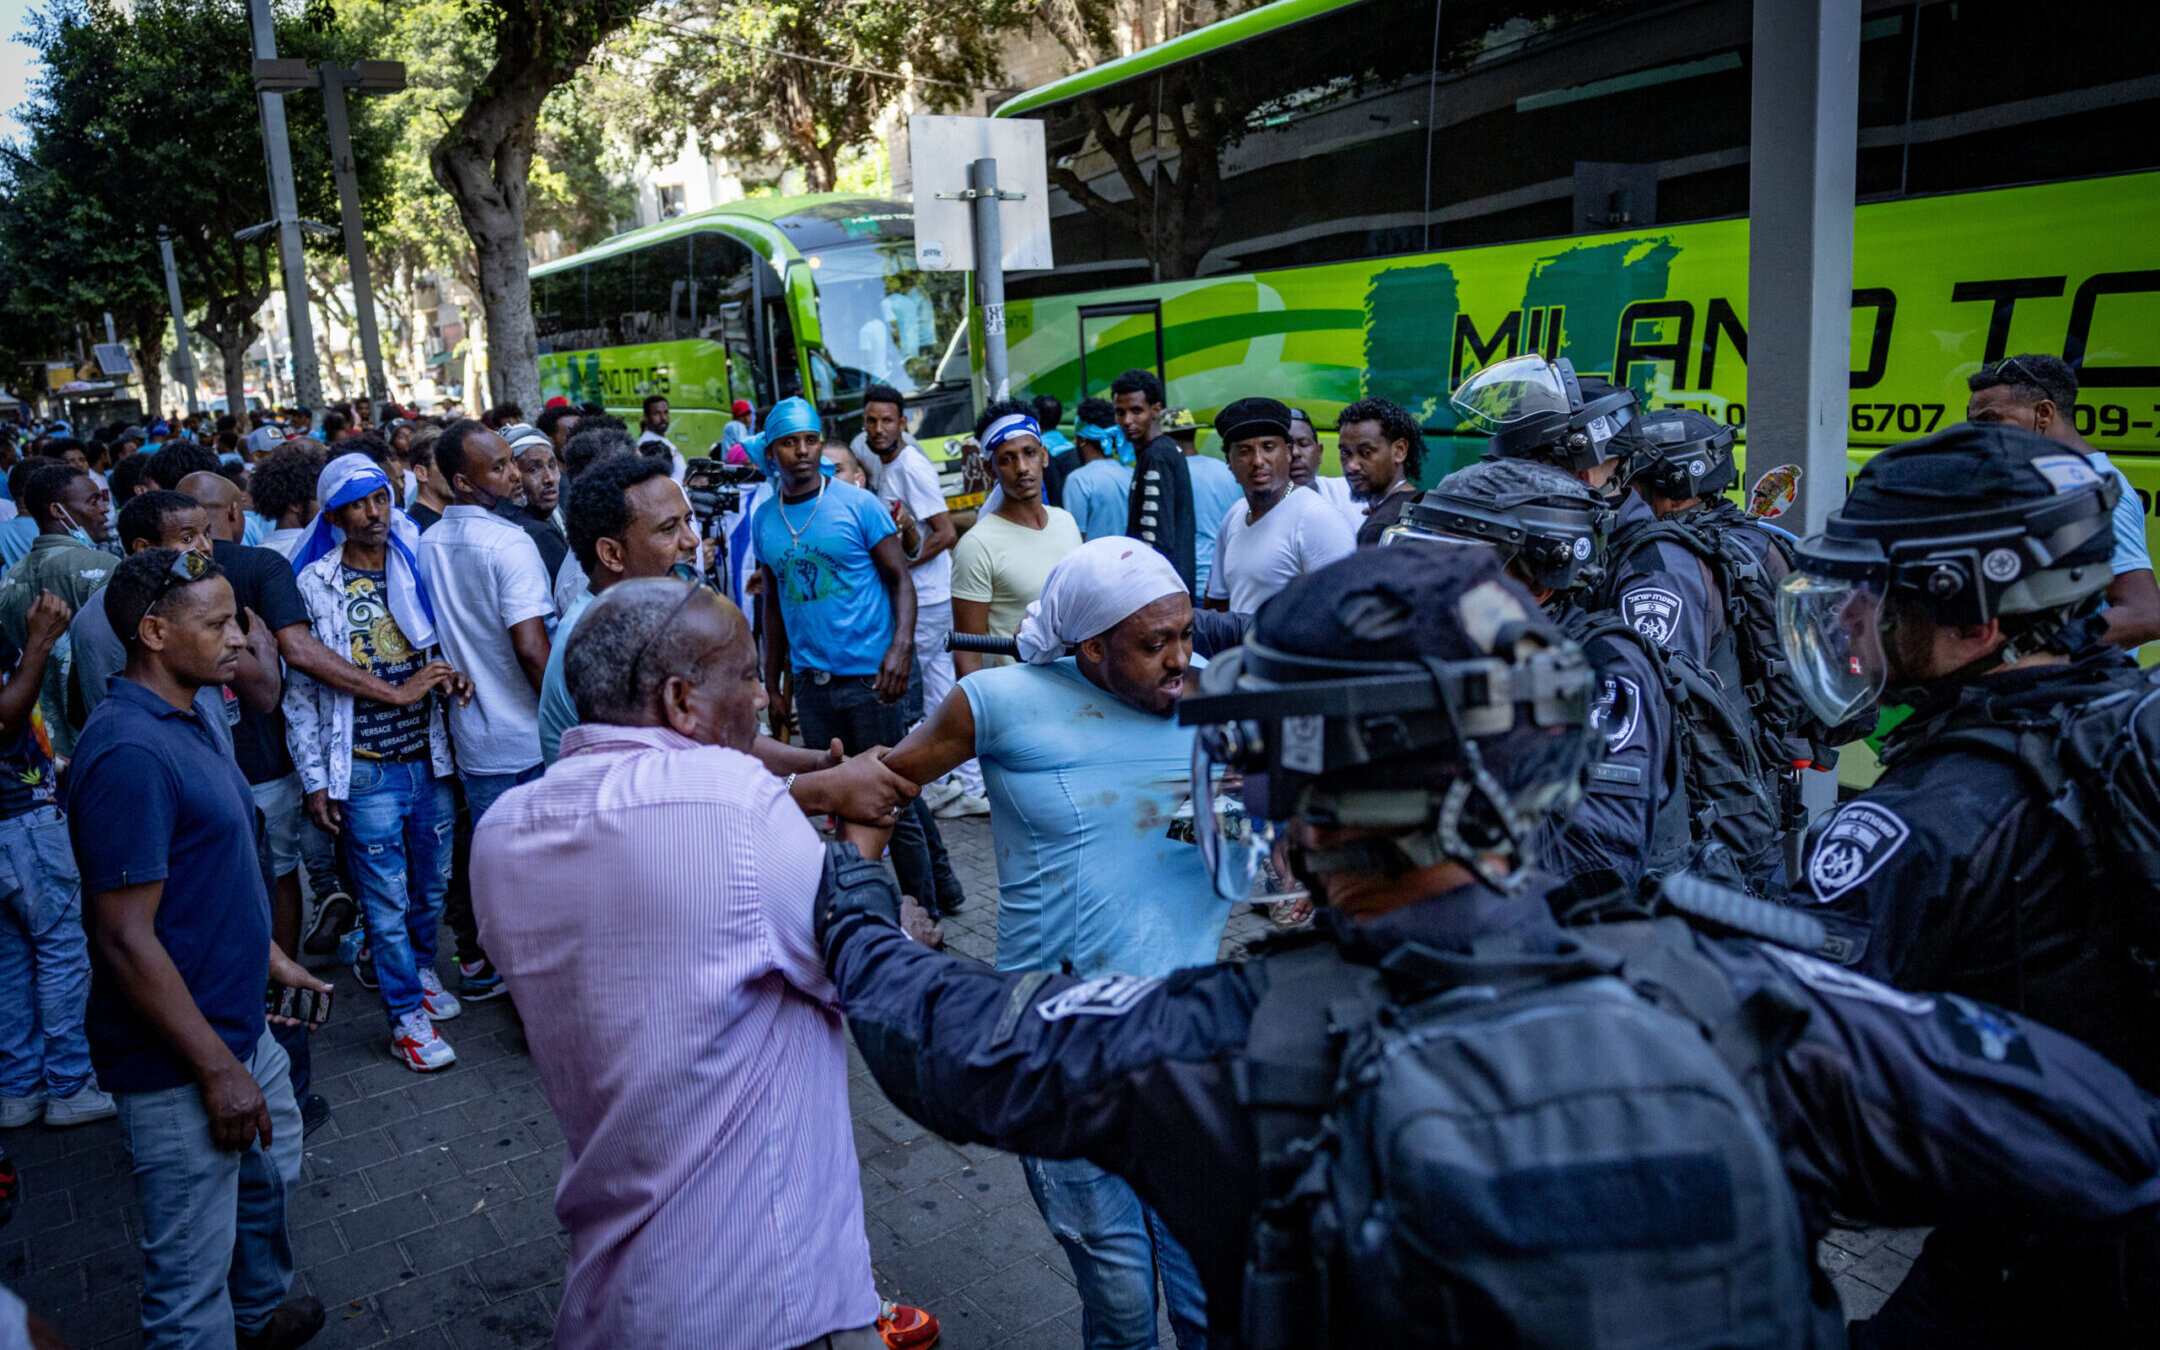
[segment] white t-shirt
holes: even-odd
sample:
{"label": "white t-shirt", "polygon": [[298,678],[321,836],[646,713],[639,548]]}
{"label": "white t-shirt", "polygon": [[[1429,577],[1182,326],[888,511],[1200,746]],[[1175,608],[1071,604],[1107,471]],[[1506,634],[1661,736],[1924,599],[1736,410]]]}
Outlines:
{"label": "white t-shirt", "polygon": [[1356,530],[1363,524],[1366,514],[1366,506],[1354,498],[1345,479],[1316,473],[1311,488],[1315,491],[1349,523],[1354,539]]}
{"label": "white t-shirt", "polygon": [[477,506],[457,504],[445,508],[441,522],[423,534],[418,552],[419,571],[433,604],[437,636],[447,660],[473,682],[475,692],[471,704],[449,703],[450,728],[460,770],[477,774],[514,774],[541,763],[537,692],[527,680],[511,642],[509,629],[528,619],[552,620],[556,606],[546,570],[533,539],[519,526]]}
{"label": "white t-shirt", "polygon": [[[949,511],[936,472],[924,454],[913,445],[904,444],[890,463],[881,464],[876,484],[876,494],[889,510],[896,501],[904,501],[908,510],[927,532],[929,517]],[[952,555],[949,549],[911,571],[919,605],[949,602],[952,592]]]}
{"label": "white t-shirt", "polygon": [[[1038,532],[994,514],[982,514],[953,550],[957,565],[952,587],[955,598],[988,604],[987,634],[998,637],[1014,637],[1030,603],[1039,598],[1048,574],[1057,561],[1082,545],[1081,533],[1072,515],[1059,507],[1046,507],[1046,526]],[[984,657],[985,666],[1010,664],[1008,657]]]}
{"label": "white t-shirt", "polygon": [[1230,506],[1217,533],[1216,549],[1207,584],[1207,598],[1226,599],[1232,612],[1250,614],[1292,580],[1355,552],[1355,533],[1346,520],[1317,493],[1292,488],[1258,522],[1247,525],[1248,504],[1242,500]]}
{"label": "white t-shirt", "polygon": [[655,442],[668,447],[671,458],[671,477],[679,484],[685,481],[687,466],[687,461],[680,451],[663,434],[649,430],[642,431],[637,444],[641,451],[647,444]]}

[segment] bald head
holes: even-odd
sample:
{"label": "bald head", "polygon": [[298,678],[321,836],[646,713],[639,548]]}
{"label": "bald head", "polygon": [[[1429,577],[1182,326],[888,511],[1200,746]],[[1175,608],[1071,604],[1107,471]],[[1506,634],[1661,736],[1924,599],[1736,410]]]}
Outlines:
{"label": "bald head", "polygon": [[756,736],[756,714],[767,703],[746,618],[732,602],[700,585],[685,593],[685,583],[672,578],[629,580],[610,586],[580,619],[564,652],[566,681],[582,722],[637,726],[667,726],[703,744],[747,750]]}
{"label": "bald head", "polygon": [[215,472],[200,471],[183,478],[179,490],[199,503],[205,509],[208,531],[213,539],[231,543],[242,542],[245,529],[243,494],[230,480]]}

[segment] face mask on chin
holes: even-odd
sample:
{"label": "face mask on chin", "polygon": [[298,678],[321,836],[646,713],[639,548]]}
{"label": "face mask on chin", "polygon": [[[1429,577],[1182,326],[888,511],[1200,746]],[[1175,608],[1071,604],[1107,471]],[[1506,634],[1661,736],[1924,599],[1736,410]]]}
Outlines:
{"label": "face mask on chin", "polygon": [[71,527],[68,532],[70,538],[84,548],[97,549],[97,544],[88,533],[76,520],[71,510],[62,504],[61,509],[67,516]]}

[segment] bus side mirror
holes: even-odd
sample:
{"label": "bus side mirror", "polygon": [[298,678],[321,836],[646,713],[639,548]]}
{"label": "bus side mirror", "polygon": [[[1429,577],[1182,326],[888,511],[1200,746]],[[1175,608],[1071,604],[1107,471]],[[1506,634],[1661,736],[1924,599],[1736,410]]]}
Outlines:
{"label": "bus side mirror", "polygon": [[785,279],[785,284],[789,305],[797,331],[797,340],[806,344],[821,345],[823,341],[819,316],[816,290],[811,270],[808,266],[797,263],[788,269]]}

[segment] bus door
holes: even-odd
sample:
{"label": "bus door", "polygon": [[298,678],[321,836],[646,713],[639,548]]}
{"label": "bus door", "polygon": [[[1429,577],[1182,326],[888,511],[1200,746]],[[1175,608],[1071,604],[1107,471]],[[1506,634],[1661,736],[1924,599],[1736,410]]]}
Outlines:
{"label": "bus door", "polygon": [[1132,368],[1152,368],[1159,379],[1165,377],[1161,303],[1158,299],[1123,302],[1085,305],[1078,307],[1080,399],[1098,396],[1109,399],[1109,386],[1118,374]]}

